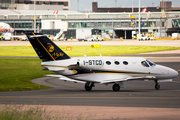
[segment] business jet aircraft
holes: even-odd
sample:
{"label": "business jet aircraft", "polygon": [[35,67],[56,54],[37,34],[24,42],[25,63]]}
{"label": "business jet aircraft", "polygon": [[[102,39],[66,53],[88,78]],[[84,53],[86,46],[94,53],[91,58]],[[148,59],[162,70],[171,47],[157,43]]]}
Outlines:
{"label": "business jet aircraft", "polygon": [[29,40],[39,57],[42,61],[41,66],[45,68],[45,70],[49,70],[61,75],[49,75],[55,77],[60,77],[59,79],[61,80],[85,83],[85,89],[86,91],[90,91],[95,85],[94,84],[98,83],[107,85],[110,84],[114,84],[112,88],[115,91],[119,91],[121,87],[125,88],[123,82],[137,80],[153,80],[155,83],[155,89],[159,91],[160,87],[159,82],[172,81],[172,78],[174,78],[178,76],[178,72],[170,68],[164,66],[158,65],[144,58],[138,57],[101,57],[103,56],[97,57],[85,57],[87,56],[75,58],[77,57],[75,57],[71,58],[57,46],[50,40],[45,36],[43,35],[32,33],[26,33],[27,36]]}

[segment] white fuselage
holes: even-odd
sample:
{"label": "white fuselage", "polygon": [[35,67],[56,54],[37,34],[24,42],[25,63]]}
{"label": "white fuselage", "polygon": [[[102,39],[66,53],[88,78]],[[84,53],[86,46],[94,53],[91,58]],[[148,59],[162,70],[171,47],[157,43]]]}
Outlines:
{"label": "white fuselage", "polygon": [[[63,60],[56,61],[42,62],[42,66],[50,70],[59,74],[76,80],[85,81],[89,81],[97,83],[110,80],[124,80],[122,81],[131,80],[142,80],[147,80],[145,79],[152,80],[166,80],[171,79],[177,76],[178,74],[176,71],[170,68],[163,66],[155,64],[143,58],[135,57],[82,57],[78,58],[74,58]],[[138,79],[131,79],[132,77]]]}

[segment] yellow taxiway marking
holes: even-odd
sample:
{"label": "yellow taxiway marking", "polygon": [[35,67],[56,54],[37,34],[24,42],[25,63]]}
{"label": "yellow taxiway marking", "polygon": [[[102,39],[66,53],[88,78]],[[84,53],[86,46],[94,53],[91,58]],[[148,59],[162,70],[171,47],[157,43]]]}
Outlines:
{"label": "yellow taxiway marking", "polygon": [[175,83],[180,83],[179,81],[171,81]]}
{"label": "yellow taxiway marking", "polygon": [[180,71],[180,70],[176,70],[179,71]]}

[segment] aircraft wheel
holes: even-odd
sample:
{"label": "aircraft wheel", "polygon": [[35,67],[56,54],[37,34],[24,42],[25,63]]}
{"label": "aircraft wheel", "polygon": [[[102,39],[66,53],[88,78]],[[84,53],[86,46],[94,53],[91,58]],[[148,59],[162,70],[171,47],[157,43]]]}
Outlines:
{"label": "aircraft wheel", "polygon": [[119,84],[114,84],[113,87],[113,91],[119,91],[120,89],[120,88]]}
{"label": "aircraft wheel", "polygon": [[155,87],[156,90],[159,90],[160,89],[160,85],[158,84],[156,84]]}
{"label": "aircraft wheel", "polygon": [[85,85],[85,90],[87,91],[91,91],[92,90],[92,86]]}

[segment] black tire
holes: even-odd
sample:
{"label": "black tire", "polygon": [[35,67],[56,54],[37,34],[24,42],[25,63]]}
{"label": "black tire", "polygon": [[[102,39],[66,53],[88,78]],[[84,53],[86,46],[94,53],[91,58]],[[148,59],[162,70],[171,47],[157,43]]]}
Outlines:
{"label": "black tire", "polygon": [[92,86],[89,86],[85,85],[85,90],[87,91],[91,91],[92,90]]}
{"label": "black tire", "polygon": [[114,84],[112,88],[113,88],[113,91],[119,91],[120,89],[120,88],[119,84]]}
{"label": "black tire", "polygon": [[160,89],[160,85],[158,84],[156,84],[155,87],[156,90],[159,90]]}

